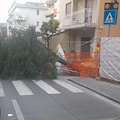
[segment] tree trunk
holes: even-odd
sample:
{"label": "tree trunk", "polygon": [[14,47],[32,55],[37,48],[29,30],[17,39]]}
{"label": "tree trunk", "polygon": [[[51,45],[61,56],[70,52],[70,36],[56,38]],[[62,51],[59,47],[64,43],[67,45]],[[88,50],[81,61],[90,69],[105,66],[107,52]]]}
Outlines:
{"label": "tree trunk", "polygon": [[54,53],[50,48],[48,48],[42,43],[38,40],[38,43],[42,45],[51,55],[57,58],[57,62],[59,62],[64,65],[68,65],[69,63],[60,57],[61,56],[56,55],[55,51]]}
{"label": "tree trunk", "polygon": [[49,49],[49,37],[47,40],[47,45]]}

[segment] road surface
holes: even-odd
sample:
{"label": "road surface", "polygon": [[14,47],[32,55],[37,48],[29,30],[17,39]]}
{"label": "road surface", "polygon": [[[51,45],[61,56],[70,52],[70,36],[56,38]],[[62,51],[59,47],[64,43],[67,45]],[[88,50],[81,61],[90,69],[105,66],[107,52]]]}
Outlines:
{"label": "road surface", "polygon": [[113,120],[116,118],[120,118],[120,105],[109,100],[93,92],[71,82],[66,80],[53,80],[55,81],[47,80],[43,81],[43,80],[38,81],[34,80],[17,81],[9,80],[1,80],[0,83],[0,94],[1,116],[0,120],[109,120]]}

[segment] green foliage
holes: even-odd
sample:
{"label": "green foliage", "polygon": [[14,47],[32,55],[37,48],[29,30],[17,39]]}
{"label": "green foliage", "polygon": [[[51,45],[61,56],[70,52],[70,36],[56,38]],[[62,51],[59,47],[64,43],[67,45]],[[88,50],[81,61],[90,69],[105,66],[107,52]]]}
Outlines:
{"label": "green foliage", "polygon": [[44,78],[53,79],[57,77],[57,73],[55,65],[56,58],[49,53],[42,44],[41,45],[37,39],[37,34],[34,27],[28,27],[30,28],[25,31],[17,31],[17,34],[15,35],[7,41],[0,39],[0,77],[3,79],[39,79]]}
{"label": "green foliage", "polygon": [[58,20],[50,19],[48,22],[48,29],[50,34],[53,34],[57,32],[59,30],[57,30],[59,26],[59,21]]}
{"label": "green foliage", "polygon": [[47,40],[49,37],[48,22],[47,24],[47,22],[43,22],[43,23],[40,29],[41,30],[40,35],[41,36],[43,40]]}
{"label": "green foliage", "polygon": [[43,23],[40,29],[41,30],[40,35],[41,36],[43,40],[47,41],[48,46],[49,48],[49,40],[50,36],[57,32],[59,27],[59,23],[60,24],[58,20],[51,19],[47,22],[43,22]]}

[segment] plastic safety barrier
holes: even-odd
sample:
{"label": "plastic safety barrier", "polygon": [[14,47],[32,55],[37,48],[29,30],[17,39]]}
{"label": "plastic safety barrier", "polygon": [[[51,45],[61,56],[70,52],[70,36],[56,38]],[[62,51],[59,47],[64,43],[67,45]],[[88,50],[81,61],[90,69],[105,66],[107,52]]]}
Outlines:
{"label": "plastic safety barrier", "polygon": [[70,70],[77,71],[79,72],[81,77],[83,77],[92,76],[97,77],[98,73],[98,66],[97,68],[98,63],[97,56],[96,52],[65,52],[65,56],[67,61],[71,63],[68,65],[66,65],[62,66]]}

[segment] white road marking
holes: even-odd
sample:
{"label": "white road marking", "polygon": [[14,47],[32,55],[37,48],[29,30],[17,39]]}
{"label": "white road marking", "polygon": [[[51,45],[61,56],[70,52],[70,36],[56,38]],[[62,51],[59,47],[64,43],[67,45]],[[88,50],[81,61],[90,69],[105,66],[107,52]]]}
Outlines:
{"label": "white road marking", "polygon": [[34,95],[32,91],[27,87],[29,86],[25,86],[27,85],[22,81],[12,81],[13,84],[17,91],[18,91],[19,95],[23,96],[24,95]]}
{"label": "white road marking", "polygon": [[74,93],[79,93],[83,92],[83,91],[76,87],[64,81],[58,80],[53,80],[54,82],[65,88]]}
{"label": "white road marking", "polygon": [[12,114],[8,114],[8,117],[12,117],[14,115]]}
{"label": "white road marking", "polygon": [[55,89],[51,86],[45,82],[41,80],[39,81],[37,81],[33,80],[33,82],[37,85],[43,90],[47,93],[50,94],[60,94],[60,92]]}
{"label": "white road marking", "polygon": [[4,97],[5,95],[2,85],[1,80],[0,82],[0,97]]}
{"label": "white road marking", "polygon": [[18,118],[18,120],[25,120],[23,116],[19,106],[16,100],[12,100],[13,105],[17,116]]}
{"label": "white road marking", "polygon": [[103,100],[108,103],[120,109],[120,105],[116,103],[115,102],[108,99],[100,95],[96,94],[94,94],[94,96],[102,100]]}

